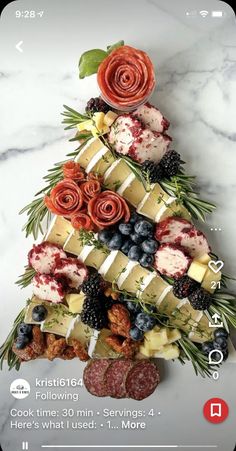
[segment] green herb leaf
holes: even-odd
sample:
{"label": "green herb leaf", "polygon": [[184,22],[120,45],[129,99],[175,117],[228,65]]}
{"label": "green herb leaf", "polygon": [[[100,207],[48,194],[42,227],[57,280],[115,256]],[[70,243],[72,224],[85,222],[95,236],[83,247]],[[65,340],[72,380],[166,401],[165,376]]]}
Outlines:
{"label": "green herb leaf", "polygon": [[124,46],[124,40],[121,40],[116,43],[112,45],[108,46],[107,47],[107,53],[109,54],[114,50],[115,50],[120,47],[123,46]]}
{"label": "green herb leaf", "polygon": [[98,68],[101,63],[107,56],[108,55],[106,51],[99,49],[94,49],[83,53],[80,58],[79,63],[79,78],[82,79],[93,74],[97,72]]}

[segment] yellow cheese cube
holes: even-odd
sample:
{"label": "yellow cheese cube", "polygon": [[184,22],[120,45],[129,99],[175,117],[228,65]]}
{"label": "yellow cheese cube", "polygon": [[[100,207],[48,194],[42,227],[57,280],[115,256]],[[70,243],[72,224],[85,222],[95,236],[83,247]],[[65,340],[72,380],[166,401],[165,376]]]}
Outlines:
{"label": "yellow cheese cube", "polygon": [[63,246],[70,234],[73,230],[73,228],[70,221],[66,220],[64,217],[60,216],[55,216],[51,223],[51,224],[44,238],[44,241],[48,241],[55,244],[62,246]]}
{"label": "yellow cheese cube", "polygon": [[159,351],[154,353],[153,356],[153,357],[158,358],[163,358],[166,360],[172,360],[178,358],[180,354],[180,351],[177,345],[174,345],[170,344],[165,346]]}
{"label": "yellow cheese cube", "polygon": [[145,334],[145,345],[147,342],[147,345],[148,349],[157,350],[161,348],[163,346],[168,343],[168,339],[167,328],[164,328],[164,327],[159,330],[161,331],[154,331],[152,335],[150,336],[149,334],[148,339]]}
{"label": "yellow cheese cube", "polygon": [[81,252],[83,248],[83,245],[81,241],[79,231],[74,230],[69,236],[65,243],[63,248],[66,252],[71,253],[78,256]]}
{"label": "yellow cheese cube", "polygon": [[84,121],[78,124],[77,125],[77,129],[80,131],[87,130],[91,130],[92,125],[93,127],[93,122],[90,118],[89,120]]}
{"label": "yellow cheese cube", "polygon": [[204,264],[203,264],[196,260],[193,260],[193,261],[190,266],[187,273],[189,277],[198,282],[201,283],[207,270],[207,266]]}
{"label": "yellow cheese cube", "polygon": [[104,124],[105,124],[110,127],[116,119],[118,116],[115,112],[111,111],[108,111],[105,115],[104,120]]}
{"label": "yellow cheese cube", "polygon": [[101,132],[103,128],[104,122],[105,113],[103,112],[95,112],[93,116],[93,117],[95,124],[95,125],[99,132]]}
{"label": "yellow cheese cube", "polygon": [[180,333],[179,329],[169,329],[168,332],[168,343],[170,344],[180,339],[181,337],[181,331]]}
{"label": "yellow cheese cube", "polygon": [[84,293],[80,292],[82,293],[75,293],[67,294],[65,298],[68,305],[69,309],[72,313],[81,313],[83,306],[83,304],[85,297]]}
{"label": "yellow cheese cube", "polygon": [[215,273],[208,267],[201,286],[206,290],[211,293],[214,293],[217,288],[220,288],[220,283],[221,277],[222,275],[220,271],[217,273]]}
{"label": "yellow cheese cube", "polygon": [[141,345],[139,349],[139,352],[144,356],[150,358],[148,357],[152,357],[153,353],[153,351],[147,348],[143,345]]}
{"label": "yellow cheese cube", "polygon": [[198,263],[199,262],[207,265],[208,263],[211,259],[211,257],[206,253],[207,254],[203,254],[201,257],[197,258]]}

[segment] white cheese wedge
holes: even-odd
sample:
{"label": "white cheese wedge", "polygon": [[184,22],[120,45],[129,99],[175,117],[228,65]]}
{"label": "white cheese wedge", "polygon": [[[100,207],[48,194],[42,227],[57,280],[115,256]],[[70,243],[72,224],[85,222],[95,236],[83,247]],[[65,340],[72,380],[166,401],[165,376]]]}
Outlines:
{"label": "white cheese wedge", "polygon": [[146,193],[137,208],[137,213],[138,213],[147,217],[153,220],[155,220],[155,218],[157,214],[166,201],[168,200],[170,196],[162,189],[160,185],[156,183],[157,184],[152,184],[151,187],[150,192]]}
{"label": "white cheese wedge", "polygon": [[145,291],[148,286],[151,282],[152,280],[156,278],[156,273],[154,270],[153,272],[149,272],[148,274],[143,281],[142,287],[139,287],[136,294],[137,298],[140,298]]}
{"label": "white cheese wedge", "polygon": [[108,148],[104,146],[104,147],[99,150],[89,162],[86,168],[86,173],[93,172],[97,174],[102,175],[105,173],[105,172],[115,160],[111,152]]}
{"label": "white cheese wedge", "polygon": [[[145,302],[156,304],[158,301],[164,290],[168,287],[169,287],[169,284],[167,283],[159,276],[154,272],[155,277],[150,277],[150,281],[146,288],[144,284],[143,291],[138,289],[138,297],[142,299]],[[144,279],[144,283],[145,285],[145,281]]]}
{"label": "white cheese wedge", "polygon": [[124,254],[119,251],[111,251],[111,252],[105,260],[101,266],[98,272],[100,273],[105,280],[112,283],[118,279],[122,271],[124,271],[128,264],[129,260]]}
{"label": "white cheese wedge", "polygon": [[94,332],[94,330],[89,327],[82,322],[81,319],[80,315],[78,315],[73,319],[72,319],[66,335],[66,340],[69,345],[72,344],[72,339],[75,339],[81,342],[81,344],[85,346],[87,348],[89,344],[91,338]]}
{"label": "white cheese wedge", "polygon": [[83,248],[83,245],[81,241],[79,232],[75,230],[73,230],[65,242],[63,248],[66,252],[79,256]]}
{"label": "white cheese wedge", "polygon": [[130,204],[136,208],[140,203],[145,196],[146,195],[146,191],[141,181],[139,180],[135,177],[129,184],[123,192],[123,196]]}
{"label": "white cheese wedge", "polygon": [[[170,196],[167,201],[166,200],[164,205],[162,205],[160,209],[156,215],[155,218],[155,222],[157,223],[164,219],[166,213],[168,217],[173,215],[173,212],[171,208],[171,205],[175,202],[176,198]],[[163,202],[161,203],[163,204]]]}
{"label": "white cheese wedge", "polygon": [[46,332],[51,333],[65,337],[66,337],[69,328],[72,320],[73,319],[73,315],[69,312],[69,310],[65,305],[61,304],[52,304],[52,302],[48,310],[48,314],[46,318],[41,324],[41,328],[42,332]]}
{"label": "white cheese wedge", "polygon": [[83,263],[85,263],[87,258],[94,248],[94,246],[89,245],[85,245],[82,249],[82,250],[78,257]]}
{"label": "white cheese wedge", "polygon": [[136,178],[134,173],[132,172],[124,181],[120,187],[118,188],[117,193],[121,196],[123,196],[124,192],[130,185],[135,179]]}
{"label": "white cheese wedge", "polygon": [[94,330],[92,336],[91,336],[89,345],[88,350],[88,354],[91,358],[92,357],[95,349],[96,345],[100,332],[96,330]]}
{"label": "white cheese wedge", "polygon": [[142,285],[145,278],[148,274],[148,270],[142,268],[140,264],[136,262],[130,261],[129,262],[125,271],[121,273],[117,281],[117,284],[119,289],[124,291],[128,291],[130,293],[135,293],[139,290],[140,292],[140,288],[142,291]]}
{"label": "white cheese wedge", "polygon": [[166,287],[163,291],[156,303],[156,305],[158,308],[161,303],[165,298],[168,293],[172,290],[172,286],[170,285]]}
{"label": "white cheese wedge", "polygon": [[104,251],[106,250],[98,249],[94,246],[92,246],[92,249],[88,254],[84,261],[85,265],[88,266],[92,267],[98,270],[101,266],[107,257],[109,253],[109,250],[108,252]]}
{"label": "white cheese wedge", "polygon": [[60,246],[63,246],[70,234],[73,230],[73,228],[70,221],[66,220],[64,217],[60,216],[55,216],[52,221],[46,234],[44,237],[44,241],[47,241],[56,244]]}
{"label": "white cheese wedge", "polygon": [[197,324],[195,330],[191,331],[188,335],[192,342],[202,343],[206,341],[212,341],[213,337],[214,328],[210,328],[209,325],[209,320],[203,312],[201,312],[201,317],[199,321],[197,321]]}
{"label": "white cheese wedge", "polygon": [[104,145],[100,139],[96,137],[94,137],[89,140],[82,149],[79,153],[75,160],[77,162],[84,168],[86,169],[87,166],[91,160],[94,156]]}
{"label": "white cheese wedge", "polygon": [[106,338],[112,334],[111,330],[103,328],[100,332],[96,331],[94,332],[94,336],[91,337],[90,345],[89,346],[88,353],[91,358],[117,358],[122,357],[122,356],[113,350],[106,342]]}
{"label": "white cheese wedge", "polygon": [[168,217],[175,216],[176,216],[180,217],[189,221],[191,221],[191,216],[185,207],[184,207],[177,202],[175,197],[170,197],[161,208],[157,214],[155,218],[155,222],[157,223],[162,221]]}
{"label": "white cheese wedge", "polygon": [[115,191],[119,190],[118,189],[127,178],[132,172],[131,170],[124,160],[120,159],[118,159],[107,169],[104,175],[104,185],[106,189],[110,189]]}
{"label": "white cheese wedge", "polygon": [[161,313],[163,313],[167,315],[171,315],[177,308],[181,301],[174,296],[172,288],[171,290],[167,290],[166,288],[164,295],[165,293],[165,295],[161,302],[159,302],[158,309]]}

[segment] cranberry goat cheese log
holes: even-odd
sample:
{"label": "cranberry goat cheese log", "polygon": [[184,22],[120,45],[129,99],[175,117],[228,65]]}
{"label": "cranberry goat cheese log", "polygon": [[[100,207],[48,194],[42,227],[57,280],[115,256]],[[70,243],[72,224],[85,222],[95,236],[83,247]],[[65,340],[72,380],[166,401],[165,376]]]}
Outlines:
{"label": "cranberry goat cheese log", "polygon": [[168,135],[164,135],[159,132],[157,132],[145,127],[140,121],[130,114],[123,114],[118,117],[112,126],[109,134],[108,135],[108,140],[117,153],[129,156],[134,160],[140,163],[144,162],[146,160],[152,160],[158,163],[164,155],[168,149],[171,139]]}
{"label": "cranberry goat cheese log", "polygon": [[59,280],[52,276],[47,274],[36,274],[34,277],[32,282],[33,286],[33,294],[40,299],[53,302],[54,303],[59,303],[63,301],[65,294],[65,285],[63,281]]}
{"label": "cranberry goat cheese log", "polygon": [[66,259],[61,259],[57,261],[54,271],[55,276],[56,275],[65,277],[70,288],[79,289],[81,285],[87,277],[88,273],[88,269],[87,268],[81,261],[76,258],[64,258]]}
{"label": "cranberry goat cheese log", "polygon": [[155,254],[155,260],[154,265],[157,271],[161,274],[177,279],[183,276],[187,271],[189,267],[192,260],[190,256],[186,253],[185,249],[179,246],[172,244],[166,243],[161,245]]}
{"label": "cranberry goat cheese log", "polygon": [[46,241],[36,245],[35,244],[28,254],[28,260],[29,266],[33,268],[37,272],[43,274],[48,274],[52,272],[56,263],[57,259],[66,258],[66,254],[61,247]]}
{"label": "cranberry goat cheese log", "polygon": [[147,127],[153,131],[163,133],[169,128],[170,123],[156,107],[147,102],[147,103],[140,105],[136,110],[132,112],[132,115],[136,117]]}

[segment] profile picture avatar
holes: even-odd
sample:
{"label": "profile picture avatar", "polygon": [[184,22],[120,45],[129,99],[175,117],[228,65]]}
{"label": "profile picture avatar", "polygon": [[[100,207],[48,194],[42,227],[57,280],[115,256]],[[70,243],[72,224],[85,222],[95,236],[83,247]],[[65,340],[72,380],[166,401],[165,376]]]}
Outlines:
{"label": "profile picture avatar", "polygon": [[10,392],[14,398],[19,399],[23,399],[30,395],[30,385],[26,380],[22,379],[17,379],[13,381],[10,386]]}

